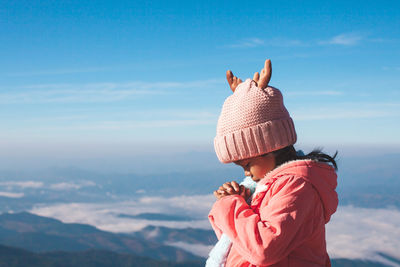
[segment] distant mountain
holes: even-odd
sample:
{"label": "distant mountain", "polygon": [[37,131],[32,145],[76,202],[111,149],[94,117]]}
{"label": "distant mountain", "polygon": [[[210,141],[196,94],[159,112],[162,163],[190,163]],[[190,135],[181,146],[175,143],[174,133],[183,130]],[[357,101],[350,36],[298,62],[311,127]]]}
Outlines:
{"label": "distant mountain", "polygon": [[193,244],[214,245],[217,241],[215,233],[211,230],[197,229],[193,228],[177,229],[170,228],[158,226],[151,226],[151,225],[144,228],[140,231],[132,233],[132,237],[133,236],[160,243],[164,243],[183,242]]}
{"label": "distant mountain", "polygon": [[332,267],[390,267],[393,265],[387,265],[380,263],[369,261],[359,260],[339,259],[333,259],[331,263],[332,263]]}
{"label": "distant mountain", "polygon": [[[202,159],[199,164],[203,163],[204,168],[191,168],[183,169],[179,168],[179,172],[168,168],[160,168],[152,169],[153,173],[139,171],[130,173],[114,171],[92,171],[74,167],[64,167],[30,171],[19,167],[20,171],[10,171],[0,170],[0,192],[19,194],[21,197],[0,196],[0,212],[30,210],[36,203],[67,203],[72,202],[93,203],[140,198],[144,196],[155,195],[165,197],[171,196],[212,194],[213,191],[226,181],[239,180],[243,179],[243,172],[240,167],[234,165],[210,164],[216,159],[214,153],[200,155]],[[398,163],[400,159],[400,153],[395,154],[360,156],[355,157],[342,155],[339,150],[338,167],[338,190],[341,205],[350,205],[373,208],[392,206],[400,208],[400,198],[398,193],[400,189],[400,178],[398,170]],[[190,155],[192,158],[180,158],[180,160],[189,162],[195,155]],[[36,182],[38,186],[27,186],[26,182]]]}
{"label": "distant mountain", "polygon": [[157,213],[141,213],[136,215],[124,214],[118,214],[118,217],[123,218],[143,219],[155,221],[190,221],[194,220],[193,218],[185,217],[186,216],[173,215]]}
{"label": "distant mountain", "polygon": [[[55,252],[37,253],[30,252],[26,250],[0,245],[0,266],[5,267],[41,267],[45,266],[48,267],[200,267],[204,267],[204,260],[179,262],[181,263],[156,260],[144,257],[101,250],[92,250],[77,252],[65,252],[59,251]],[[369,261],[341,259],[332,260],[332,267],[388,267],[390,266]]]}
{"label": "distant mountain", "polygon": [[[9,173],[0,170],[0,192],[12,192],[21,194],[23,197],[13,197],[0,196],[0,212],[31,210],[35,204],[62,203],[78,202],[83,203],[95,203],[119,200],[130,200],[151,195],[166,197],[185,195],[211,194],[215,189],[228,180],[243,178],[243,173],[237,168],[233,168],[226,170],[205,171],[181,173],[145,174],[108,173],[108,174],[92,172],[73,168],[58,168],[48,172],[18,173],[12,175]],[[37,187],[24,187],[23,184],[27,182],[38,182],[43,183]],[[85,183],[91,185],[85,187]],[[63,186],[67,189],[62,190]],[[33,180],[32,177],[38,177]]]}
{"label": "distant mountain", "polygon": [[400,154],[392,154],[372,156],[339,158],[338,185],[339,201],[340,205],[352,205],[361,207],[374,208],[396,207],[400,209],[400,196],[398,193],[400,190],[400,175],[398,169],[398,164],[400,160]]}
{"label": "distant mountain", "polygon": [[100,250],[92,250],[77,252],[59,252],[34,253],[26,250],[0,245],[0,266],[5,267],[58,267],[142,267],[146,266],[153,267],[197,267],[204,266],[204,260],[182,262],[180,263],[156,260],[144,257],[137,256],[129,254],[123,254],[110,251]]}
{"label": "distant mountain", "polygon": [[[192,228],[182,229],[175,229],[164,227],[149,226],[140,231],[128,235],[116,234],[103,231],[89,225],[79,224],[66,224],[56,220],[24,212],[13,214],[0,214],[0,244],[0,267],[44,267],[64,267],[93,267],[123,267],[148,266],[167,267],[204,266],[204,259],[177,248],[164,245],[162,243],[185,242],[183,243],[210,245],[215,244],[216,240],[213,231]],[[338,259],[332,259],[332,267],[390,267],[381,263],[360,260]],[[392,262],[400,263],[398,260],[382,254],[381,256]]]}
{"label": "distant mountain", "polygon": [[[223,166],[214,170],[210,170],[206,169],[194,171],[178,172],[167,171],[164,173],[154,173],[150,174],[142,173],[121,173],[115,172],[101,173],[72,167],[68,168],[55,168],[39,171],[12,173],[0,169],[0,182],[19,181],[23,181],[32,180],[32,177],[39,177],[34,180],[43,182],[44,186],[40,188],[25,188],[26,191],[32,191],[36,198],[43,199],[66,200],[73,195],[76,199],[93,198],[94,201],[102,198],[107,198],[106,192],[122,197],[127,196],[132,197],[138,189],[147,194],[156,193],[165,196],[175,196],[183,194],[203,194],[212,193],[215,189],[228,180],[244,178],[243,172],[239,167],[232,165],[230,169]],[[79,184],[84,181],[88,181],[93,182],[97,185],[88,187],[82,187],[78,190],[54,190],[48,186],[57,183],[70,183]],[[74,194],[78,191],[84,192],[89,195]],[[37,194],[45,189],[46,194]],[[58,194],[51,194],[55,192]]]}
{"label": "distant mountain", "polygon": [[[210,230],[198,229],[193,228],[177,229],[165,227],[155,226],[147,226],[140,231],[132,233],[133,236],[165,244],[177,242],[183,242],[189,244],[214,245],[217,241],[214,231]],[[388,267],[393,265],[386,265],[379,262],[376,262],[358,259],[331,259],[332,267]],[[389,256],[383,253],[379,253],[377,254],[386,259],[390,262],[400,265],[400,260]]]}
{"label": "distant mountain", "polygon": [[36,252],[61,251],[81,251],[89,249],[93,249],[108,250],[121,253],[127,253],[163,260],[175,261],[179,262],[189,260],[199,260],[202,259],[184,250],[150,241],[137,237],[124,234],[118,234],[102,231],[90,225],[78,224],[66,224],[54,219],[34,215],[26,212],[12,214],[6,213],[0,215],[0,243],[9,246],[19,247],[25,249]]}

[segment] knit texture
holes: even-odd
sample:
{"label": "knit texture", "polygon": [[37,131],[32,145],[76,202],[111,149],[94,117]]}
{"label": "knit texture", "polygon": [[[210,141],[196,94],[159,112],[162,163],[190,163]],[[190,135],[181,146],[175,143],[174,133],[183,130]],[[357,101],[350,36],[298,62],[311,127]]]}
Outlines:
{"label": "knit texture", "polygon": [[277,89],[273,87],[268,87],[264,89],[258,88],[253,80],[247,79],[246,81],[238,85],[234,93],[225,100],[218,122],[216,136],[214,140],[214,145],[217,156],[221,162],[226,163],[254,157],[274,151],[295,143],[297,139],[293,121],[283,103],[283,98],[281,92]]}

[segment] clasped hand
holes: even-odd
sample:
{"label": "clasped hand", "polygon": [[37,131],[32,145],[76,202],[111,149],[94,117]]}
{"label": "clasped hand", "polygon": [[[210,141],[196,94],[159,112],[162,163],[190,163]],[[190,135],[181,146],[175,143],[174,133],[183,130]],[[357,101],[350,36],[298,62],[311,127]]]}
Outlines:
{"label": "clasped hand", "polygon": [[250,189],[246,188],[242,185],[239,185],[237,182],[233,181],[231,182],[227,182],[218,188],[218,190],[214,191],[214,196],[218,199],[222,198],[222,197],[230,195],[234,195],[236,194],[241,196],[247,201],[251,194]]}

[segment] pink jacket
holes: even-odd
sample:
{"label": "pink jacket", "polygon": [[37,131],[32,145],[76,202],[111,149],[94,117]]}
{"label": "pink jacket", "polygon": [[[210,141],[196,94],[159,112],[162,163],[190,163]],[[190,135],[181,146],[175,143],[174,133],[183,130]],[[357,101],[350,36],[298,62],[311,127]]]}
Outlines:
{"label": "pink jacket", "polygon": [[232,195],[224,197],[215,202],[209,214],[209,219],[218,239],[224,232],[231,239],[233,244],[228,256],[226,266],[244,266],[305,267],[330,266],[330,261],[326,250],[325,225],[336,210],[338,203],[338,198],[335,189],[337,185],[337,176],[334,170],[330,165],[309,160],[300,160],[287,163],[268,173],[263,179],[259,181],[250,206],[246,202],[240,195]]}

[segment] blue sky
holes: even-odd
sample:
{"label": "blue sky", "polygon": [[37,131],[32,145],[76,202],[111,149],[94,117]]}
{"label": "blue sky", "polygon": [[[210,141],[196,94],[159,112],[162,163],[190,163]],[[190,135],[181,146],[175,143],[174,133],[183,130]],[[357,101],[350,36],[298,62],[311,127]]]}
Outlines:
{"label": "blue sky", "polygon": [[395,1],[254,1],[247,3],[240,1],[82,1],[1,1],[0,6],[0,133],[1,157],[15,160],[43,155],[60,157],[64,155],[85,154],[87,158],[109,153],[110,157],[132,153],[156,153],[164,151],[212,150],[216,122],[223,100],[231,93],[224,77],[226,70],[230,69],[244,80],[261,69],[266,58],[272,59],[273,73],[270,84],[282,90],[286,105],[295,121],[300,146],[352,146],[400,147],[400,115],[400,3]]}

